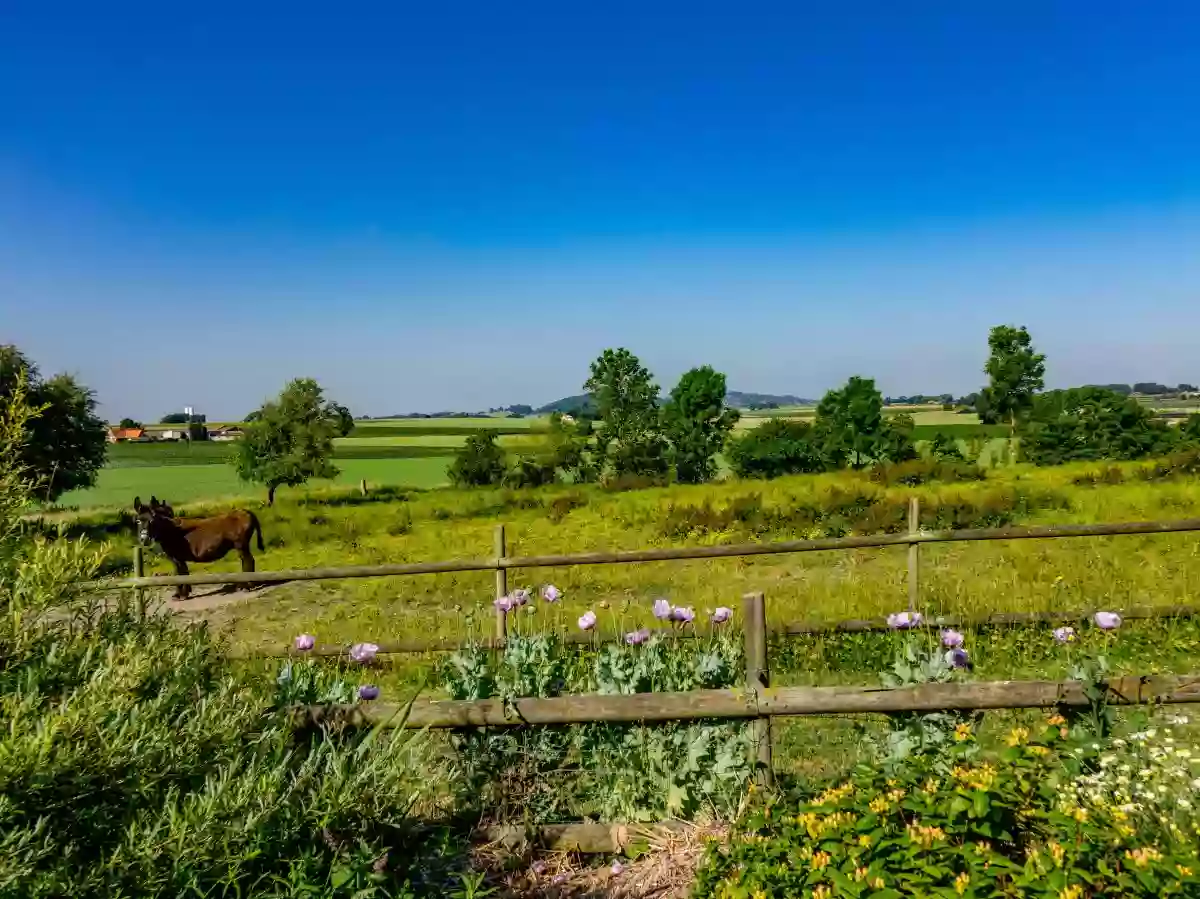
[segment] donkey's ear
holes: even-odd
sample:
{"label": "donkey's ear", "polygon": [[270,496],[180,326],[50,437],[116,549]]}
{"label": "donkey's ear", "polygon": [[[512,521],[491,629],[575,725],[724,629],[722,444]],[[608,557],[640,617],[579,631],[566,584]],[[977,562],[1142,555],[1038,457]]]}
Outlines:
{"label": "donkey's ear", "polygon": [[159,503],[156,497],[152,494],[150,501],[150,505],[149,503],[151,509],[155,509],[158,507]]}
{"label": "donkey's ear", "polygon": [[134,510],[140,513],[144,507],[143,506],[140,500],[140,496],[136,496],[133,503]]}

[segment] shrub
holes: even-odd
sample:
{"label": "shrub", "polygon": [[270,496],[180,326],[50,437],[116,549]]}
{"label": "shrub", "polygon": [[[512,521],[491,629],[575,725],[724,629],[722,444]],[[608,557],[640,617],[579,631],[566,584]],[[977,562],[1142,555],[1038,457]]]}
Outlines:
{"label": "shrub", "polygon": [[[486,729],[458,733],[452,738],[456,761],[453,782],[463,806],[502,820],[554,821],[582,815],[607,820],[639,821],[732,814],[743,794],[749,773],[746,729],[742,723],[679,723],[648,725],[591,724],[573,728],[553,726]],[[498,660],[483,648],[457,653],[444,667],[444,685],[455,699],[501,698],[507,703],[521,697],[584,693],[616,694],[729,687],[741,681],[740,645],[735,637],[679,641],[656,635],[638,645],[608,644],[594,654],[569,648],[550,635],[510,638]]]}
{"label": "shrub", "polygon": [[448,472],[448,476],[454,485],[467,487],[480,486],[495,486],[501,484],[506,472],[504,451],[496,442],[496,431],[484,430],[479,433],[468,436],[462,448],[457,452]]}
{"label": "shrub", "polygon": [[1125,472],[1116,465],[1106,465],[1094,470],[1086,472],[1073,478],[1072,483],[1077,486],[1117,485],[1125,482]]}
{"label": "shrub", "polygon": [[1200,448],[1190,448],[1182,450],[1154,463],[1139,473],[1142,480],[1149,481],[1171,479],[1178,477],[1193,477],[1200,476]]}
{"label": "shrub", "polygon": [[986,471],[976,465],[933,458],[913,460],[896,464],[885,464],[879,465],[870,470],[869,477],[871,481],[886,486],[900,485],[913,486],[936,482],[952,483],[984,481],[987,476]]}
{"label": "shrub", "polygon": [[536,488],[556,483],[557,479],[556,467],[553,462],[530,458],[524,458],[517,461],[503,476],[503,484],[507,487],[517,489]]}
{"label": "shrub", "polygon": [[826,470],[827,466],[811,423],[784,419],[771,419],[743,436],[730,441],[727,454],[730,466],[740,478],[773,478],[789,474],[816,473]]}
{"label": "shrub", "polygon": [[1179,436],[1163,421],[1154,417],[1154,413],[1136,400],[1102,388],[1085,387],[1066,390],[1049,391],[1035,398],[1030,421],[1024,428],[1020,447],[1025,458],[1037,465],[1056,465],[1072,461],[1115,460],[1134,460],[1165,453],[1178,442]]}

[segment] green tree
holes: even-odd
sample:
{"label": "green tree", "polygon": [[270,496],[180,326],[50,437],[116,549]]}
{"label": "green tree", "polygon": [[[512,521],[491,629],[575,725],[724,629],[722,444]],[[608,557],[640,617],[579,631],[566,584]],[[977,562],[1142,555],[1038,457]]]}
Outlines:
{"label": "green tree", "polygon": [[336,432],[338,437],[347,437],[353,432],[355,425],[354,418],[346,406],[336,403],[331,403],[330,406],[331,411],[336,420]]}
{"label": "green tree", "polygon": [[122,429],[139,429],[143,428],[143,424],[131,418],[126,417],[120,420],[118,427]]}
{"label": "green tree", "polygon": [[670,446],[677,480],[683,483],[700,483],[710,480],[716,472],[715,457],[722,449],[739,416],[737,410],[725,407],[726,377],[709,366],[703,366],[686,372],[673,390],[662,414],[666,439]]}
{"label": "green tree", "polygon": [[852,376],[841,389],[828,391],[819,404],[816,413],[815,431],[828,466],[835,468],[851,467],[857,469],[879,462],[900,462],[916,457],[911,437],[911,417],[897,415],[894,422],[884,418],[882,397],[873,380]]}
{"label": "green tree", "polygon": [[1026,459],[1038,465],[1055,465],[1073,461],[1110,459],[1115,460],[1131,460],[1166,453],[1176,446],[1183,437],[1137,400],[1101,387],[1085,387],[1045,392],[1037,396],[1021,437],[1021,450]]}
{"label": "green tree", "polygon": [[312,478],[332,478],[339,473],[331,461],[334,451],[333,441],[343,424],[338,405],[325,400],[322,388],[314,379],[301,378],[290,381],[278,398],[263,405],[256,420],[246,423],[243,437],[237,444],[233,462],[241,479],[266,485],[268,504],[273,504],[276,490],[281,486],[296,487]]}
{"label": "green tree", "polygon": [[1009,422],[1011,432],[1015,434],[1018,422],[1032,408],[1034,395],[1044,388],[1045,356],[1035,352],[1027,329],[1001,325],[992,328],[988,340],[990,355],[984,369],[991,382],[983,391],[986,410],[998,419]]}
{"label": "green tree", "polygon": [[584,387],[594,400],[602,425],[597,436],[597,452],[607,470],[615,476],[665,477],[669,463],[658,410],[658,389],[650,373],[630,351],[620,348],[606,350],[591,364],[591,374]]}
{"label": "green tree", "polygon": [[32,481],[38,499],[51,502],[70,490],[92,487],[105,461],[107,446],[107,425],[95,413],[97,403],[93,392],[70,376],[62,374],[43,380],[36,366],[16,346],[4,345],[0,347],[0,400],[10,400],[20,383],[24,384],[25,398],[29,405],[40,412],[28,420],[18,462]]}
{"label": "green tree", "polygon": [[504,451],[496,442],[496,432],[490,429],[468,436],[463,446],[457,453],[448,473],[451,482],[457,486],[490,486],[502,484],[506,473],[506,461]]}

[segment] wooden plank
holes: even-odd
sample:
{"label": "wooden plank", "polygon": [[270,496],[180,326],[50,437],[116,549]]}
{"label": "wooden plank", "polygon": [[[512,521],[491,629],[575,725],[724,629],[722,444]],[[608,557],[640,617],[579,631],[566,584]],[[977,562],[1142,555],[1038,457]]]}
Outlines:
{"label": "wooden plank", "polygon": [[874,535],[718,546],[703,546],[490,559],[289,570],[158,577],[86,582],[80,585],[82,589],[102,590],[141,587],[251,583],[277,583],[308,580],[395,576],[505,569],[703,559],[870,548],[928,543],[1160,534],[1200,530],[1200,519],[1080,525],[1060,525]]}
{"label": "wooden plank", "polygon": [[[908,609],[911,613],[917,610],[919,599],[919,576],[920,544],[910,542],[907,553],[908,583]],[[909,535],[916,535],[920,532],[919,515],[919,498],[914,496],[910,498],[908,509],[908,529]]]}
{"label": "wooden plank", "polygon": [[[744,647],[746,670],[746,691],[760,692],[767,689],[770,684],[767,649],[767,638],[765,597],[762,592],[746,594],[743,598]],[[756,780],[760,786],[767,787],[774,785],[770,718],[760,717],[751,723],[750,763],[754,766]]]}
{"label": "wooden plank", "polygon": [[[508,594],[507,579],[507,571],[501,563],[506,555],[506,547],[505,528],[504,524],[497,524],[494,530],[494,552],[496,559],[495,582],[495,598],[500,599]],[[501,643],[505,640],[507,633],[507,614],[499,608],[495,608],[495,638]]]}
{"label": "wooden plank", "polygon": [[[412,728],[510,727],[534,724],[627,723],[713,719],[746,719],[760,716],[809,716],[919,711],[1036,708],[1088,705],[1080,681],[1000,681],[956,684],[932,684],[894,689],[865,687],[769,688],[755,694],[742,690],[721,690],[623,695],[578,695],[544,699],[519,699],[508,708],[501,700],[463,701],[416,700],[405,718],[402,705],[380,702],[346,706],[318,706],[296,709],[298,724],[334,720]],[[1120,705],[1150,703],[1200,703],[1200,675],[1154,675],[1116,678],[1109,682],[1109,702]]]}

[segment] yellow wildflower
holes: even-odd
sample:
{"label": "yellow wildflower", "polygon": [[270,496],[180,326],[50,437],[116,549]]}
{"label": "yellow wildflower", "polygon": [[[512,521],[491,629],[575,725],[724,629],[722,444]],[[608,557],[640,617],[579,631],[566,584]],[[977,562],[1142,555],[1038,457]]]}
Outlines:
{"label": "yellow wildflower", "polygon": [[1079,885],[1070,885],[1059,892],[1059,899],[1079,899],[1082,895],[1082,887]]}
{"label": "yellow wildflower", "polygon": [[955,742],[962,742],[968,740],[971,736],[971,727],[969,723],[960,723],[955,730]]}
{"label": "yellow wildflower", "polygon": [[1028,751],[1033,754],[1039,756],[1046,756],[1050,751],[1047,747],[1038,745],[1033,745],[1028,747],[1027,746]]}
{"label": "yellow wildflower", "polygon": [[964,894],[970,882],[970,875],[966,872],[961,872],[955,879],[954,884],[955,892],[960,896]]}
{"label": "yellow wildflower", "polygon": [[814,887],[812,895],[814,899],[826,899],[831,896],[831,891],[829,886],[822,884]]}
{"label": "yellow wildflower", "polygon": [[1162,860],[1161,853],[1151,846],[1133,850],[1127,850],[1125,854],[1126,858],[1130,859],[1137,867],[1145,867],[1152,861]]}
{"label": "yellow wildflower", "polygon": [[1027,741],[1029,737],[1029,730],[1022,726],[1014,728],[1006,737],[1005,741],[1010,747],[1020,745]]}
{"label": "yellow wildflower", "polygon": [[817,870],[821,870],[828,866],[831,861],[831,855],[824,851],[816,851],[813,856],[811,866]]}
{"label": "yellow wildflower", "polygon": [[1055,714],[1049,718],[1048,723],[1051,726],[1060,726],[1066,724],[1066,720],[1061,714]]}
{"label": "yellow wildflower", "polygon": [[885,798],[881,796],[872,800],[869,804],[869,810],[877,814],[881,814],[889,809],[889,804]]}
{"label": "yellow wildflower", "polygon": [[1048,848],[1056,866],[1062,867],[1065,851],[1061,844],[1052,841],[1048,844]]}
{"label": "yellow wildflower", "polygon": [[1181,877],[1188,877],[1192,876],[1192,868],[1177,864],[1177,870]]}
{"label": "yellow wildflower", "polygon": [[866,867],[857,867],[854,873],[854,879],[860,882],[866,879],[869,872]]}
{"label": "yellow wildflower", "polygon": [[877,877],[869,884],[873,889],[880,890],[885,887],[885,880],[881,877]]}
{"label": "yellow wildflower", "polygon": [[867,834],[863,834],[858,837],[858,842],[860,846],[865,847],[870,847],[872,840],[871,836]]}

